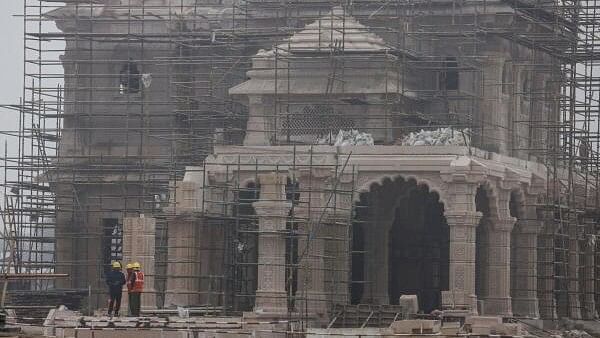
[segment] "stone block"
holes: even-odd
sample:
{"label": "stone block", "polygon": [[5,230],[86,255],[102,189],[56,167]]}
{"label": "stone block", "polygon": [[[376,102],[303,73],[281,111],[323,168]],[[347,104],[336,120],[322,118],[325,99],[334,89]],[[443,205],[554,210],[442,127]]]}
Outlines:
{"label": "stone block", "polygon": [[385,336],[385,329],[375,328],[333,328],[327,329],[307,328],[306,338],[373,338]]}
{"label": "stone block", "polygon": [[493,316],[471,316],[466,318],[466,324],[478,326],[490,326],[498,325],[502,324],[502,319],[501,317]]}
{"label": "stone block", "polygon": [[496,325],[492,326],[492,334],[494,334],[506,336],[520,336],[524,334],[521,324],[517,323],[502,323],[504,324]]}
{"label": "stone block", "polygon": [[75,336],[75,328],[56,328],[55,331],[55,337],[58,338],[74,338]]}
{"label": "stone block", "polygon": [[402,295],[399,300],[399,304],[402,308],[406,319],[409,315],[417,314],[419,311],[418,299],[417,295]]}
{"label": "stone block", "polygon": [[502,325],[502,318],[494,316],[472,316],[467,318],[465,324],[470,327],[472,334],[479,335],[490,335],[492,332],[492,328],[498,326]]}
{"label": "stone block", "polygon": [[440,332],[441,324],[440,320],[424,320],[416,319],[414,320],[406,320],[396,321],[391,324],[390,328],[394,334],[434,334]]}

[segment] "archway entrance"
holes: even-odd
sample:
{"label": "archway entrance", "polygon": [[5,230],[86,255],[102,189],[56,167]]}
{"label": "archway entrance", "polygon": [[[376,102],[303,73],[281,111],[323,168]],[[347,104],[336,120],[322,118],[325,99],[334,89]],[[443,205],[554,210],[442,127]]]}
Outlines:
{"label": "archway entrance", "polygon": [[447,289],[448,283],[448,272],[449,252],[448,243],[449,233],[447,224],[443,214],[444,210],[436,193],[430,193],[427,186],[421,185],[412,190],[400,200],[399,206],[396,208],[394,222],[390,231],[389,251],[390,255],[389,265],[390,282],[389,286],[390,304],[397,304],[400,296],[404,294],[417,294],[419,301],[420,309],[427,313],[439,307],[441,291]]}
{"label": "archway entrance", "polygon": [[420,310],[427,312],[440,307],[440,291],[448,289],[449,253],[449,231],[444,215],[444,209],[437,193],[430,191],[428,185],[420,185],[413,179],[406,180],[399,177],[393,180],[387,178],[380,184],[373,184],[368,192],[362,194],[356,208],[352,242],[352,274],[351,299],[353,303],[378,303],[397,304],[401,295],[416,294],[419,299]]}

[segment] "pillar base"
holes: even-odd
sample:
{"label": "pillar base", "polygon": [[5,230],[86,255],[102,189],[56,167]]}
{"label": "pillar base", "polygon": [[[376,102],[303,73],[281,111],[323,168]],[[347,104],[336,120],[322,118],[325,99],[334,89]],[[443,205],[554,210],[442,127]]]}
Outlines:
{"label": "pillar base", "polygon": [[327,299],[325,293],[313,292],[308,291],[305,295],[300,293],[300,297],[297,300],[295,306],[297,312],[303,314],[308,317],[315,318],[321,318],[327,316]]}
{"label": "pillar base", "polygon": [[595,301],[591,300],[593,301],[584,301],[584,306],[582,311],[582,315],[584,320],[593,320],[597,318],[598,314],[595,310]]}
{"label": "pillar base", "polygon": [[267,313],[272,314],[287,314],[288,310],[287,301],[287,294],[284,292],[269,291],[265,291],[257,290],[256,293],[254,312],[263,314]]}
{"label": "pillar base", "polygon": [[153,310],[157,309],[157,305],[156,290],[152,289],[146,289],[142,292],[141,297],[141,310]]}
{"label": "pillar base", "polygon": [[472,314],[477,314],[477,296],[472,294],[468,294],[460,291],[441,291],[442,301],[442,309],[465,309],[470,310]]}
{"label": "pillar base", "polygon": [[260,312],[243,312],[243,321],[242,328],[243,330],[252,331],[253,337],[276,338],[285,338],[288,327],[289,320],[299,318],[298,314],[294,313],[289,314],[287,313],[274,313],[264,312],[258,313]]}
{"label": "pillar base", "polygon": [[568,304],[569,308],[569,315],[570,319],[578,320],[582,319],[580,302],[578,298],[578,295],[569,295],[569,300]]}
{"label": "pillar base", "polygon": [[165,290],[165,297],[164,306],[165,308],[177,306],[189,306],[197,304],[197,295],[192,293],[188,290],[182,289],[174,289],[170,290]]}
{"label": "pillar base", "polygon": [[513,313],[515,316],[524,317],[535,319],[540,318],[538,299],[536,298],[521,298],[517,299],[513,298],[512,306],[513,310]]}

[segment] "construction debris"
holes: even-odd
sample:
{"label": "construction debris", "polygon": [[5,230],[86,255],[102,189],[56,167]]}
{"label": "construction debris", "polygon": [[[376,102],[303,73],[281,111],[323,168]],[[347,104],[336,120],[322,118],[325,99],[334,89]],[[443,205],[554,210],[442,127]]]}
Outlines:
{"label": "construction debris", "polygon": [[324,144],[338,146],[353,146],[366,145],[370,146],[374,145],[374,140],[371,134],[363,132],[356,130],[340,130],[335,136],[332,132],[328,135],[317,140],[317,144]]}
{"label": "construction debris", "polygon": [[445,127],[432,130],[426,130],[422,129],[418,132],[412,132],[403,138],[400,145],[409,146],[423,146],[425,145],[430,146],[441,145],[464,146],[470,145],[470,131],[468,128],[461,130],[456,130],[451,127]]}

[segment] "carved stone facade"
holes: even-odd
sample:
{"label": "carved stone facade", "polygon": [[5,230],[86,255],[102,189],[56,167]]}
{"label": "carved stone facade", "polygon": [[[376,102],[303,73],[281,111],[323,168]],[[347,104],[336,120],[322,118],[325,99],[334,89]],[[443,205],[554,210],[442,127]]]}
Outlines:
{"label": "carved stone facade", "polygon": [[[338,285],[349,285],[348,274],[328,274],[323,258],[331,243],[323,240],[329,221],[351,217],[350,211],[360,195],[373,190],[375,185],[384,186],[396,178],[416,181],[416,186],[427,186],[429,191],[438,195],[444,207],[443,215],[449,229],[448,286],[441,293],[440,307],[450,309],[464,309],[477,313],[479,300],[484,314],[515,315],[536,318],[545,313],[538,304],[546,302],[537,286],[545,287],[546,280],[540,277],[547,273],[543,264],[538,267],[538,233],[544,229],[544,220],[536,205],[543,191],[545,172],[543,166],[530,162],[511,162],[510,158],[477,150],[460,147],[392,147],[382,146],[337,148],[326,146],[309,147],[257,146],[251,147],[218,147],[206,164],[205,180],[211,187],[226,184],[229,177],[235,177],[239,184],[253,179],[257,172],[261,190],[260,200],[253,204],[259,220],[259,285],[255,308],[283,312],[308,308],[309,314],[323,313],[335,300],[325,286],[333,281],[324,281],[324,276],[336,276]],[[394,201],[381,200],[379,209],[374,209],[370,224],[375,227],[364,235],[370,255],[365,262],[365,270],[372,283],[365,287],[362,303],[389,304],[389,254],[384,231],[376,230],[390,228],[394,218],[393,208],[400,207]],[[279,232],[285,230],[285,223],[291,204],[283,189],[286,177],[298,183],[299,199],[293,213],[298,220],[299,248],[307,248],[298,270],[298,284],[296,309],[287,309],[285,283],[285,243]],[[221,206],[216,203],[221,192],[212,197],[210,189],[205,189],[203,207],[206,213],[217,213]],[[479,188],[487,191],[489,212],[484,215],[475,204]],[[476,265],[477,255],[486,258],[485,269]],[[476,229],[487,227],[484,238],[478,238]],[[489,244],[482,250],[476,244],[479,240]],[[350,192],[351,198],[343,198],[345,188]],[[227,175],[222,171],[237,168]],[[484,284],[476,288],[476,280]],[[421,156],[414,156],[422,150]]]}

